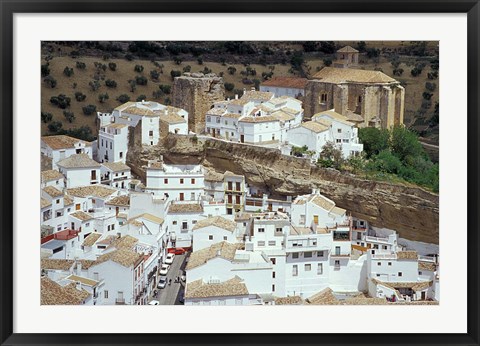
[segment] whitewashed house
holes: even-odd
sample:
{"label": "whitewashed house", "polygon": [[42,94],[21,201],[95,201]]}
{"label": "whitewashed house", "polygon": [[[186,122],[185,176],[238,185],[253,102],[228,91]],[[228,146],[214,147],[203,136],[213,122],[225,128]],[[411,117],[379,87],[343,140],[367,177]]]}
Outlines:
{"label": "whitewashed house", "polygon": [[86,154],[74,154],[56,163],[60,171],[65,177],[65,188],[72,188],[89,185],[100,184],[100,171],[101,165]]}
{"label": "whitewashed house", "polygon": [[292,77],[274,77],[265,81],[260,84],[260,91],[265,92],[272,92],[276,97],[283,96],[287,96],[297,98],[305,95],[305,88],[308,81],[308,78]]}
{"label": "whitewashed house", "polygon": [[66,215],[73,210],[72,201],[70,197],[64,195],[62,191],[52,186],[47,186],[41,190],[41,203],[40,207],[41,215],[41,225],[52,226],[57,232],[68,227]]}
{"label": "whitewashed house", "polygon": [[118,190],[100,184],[96,185],[83,186],[74,188],[70,188],[66,190],[68,195],[73,199],[74,209],[76,211],[89,211],[93,212],[95,208],[103,208],[107,200],[109,200],[114,197],[119,196]]}
{"label": "whitewashed house", "polygon": [[166,222],[168,226],[169,240],[168,247],[171,248],[181,247],[186,248],[190,248],[192,245],[192,230],[199,221],[204,218],[203,214],[204,212],[202,204],[197,202],[192,203],[188,202],[173,201],[169,204],[166,216]]}
{"label": "whitewashed house", "polygon": [[117,123],[108,123],[100,127],[97,143],[97,162],[120,162],[125,163],[128,149],[128,139],[129,129],[127,124]]}
{"label": "whitewashed house", "polygon": [[146,183],[145,192],[151,192],[157,196],[164,196],[171,200],[182,201],[198,201],[204,193],[205,186],[204,181],[204,171],[202,165],[171,165],[163,163],[163,161],[149,161],[145,168],[146,174]]}
{"label": "whitewashed house", "polygon": [[231,243],[237,243],[236,228],[237,226],[235,222],[220,216],[213,216],[199,221],[193,226],[192,250],[195,251],[210,247],[212,245],[224,241]]}
{"label": "whitewashed house", "polygon": [[58,135],[54,136],[45,136],[41,137],[41,153],[52,159],[52,169],[57,169],[57,162],[66,158],[72,155],[79,154],[85,154],[91,158],[93,157],[92,144],[88,142],[79,139],[64,135]]}
{"label": "whitewashed house", "polygon": [[118,189],[128,189],[130,184],[131,176],[131,171],[130,167],[125,164],[121,162],[106,162],[101,164],[101,183],[105,185],[114,187]]}
{"label": "whitewashed house", "polygon": [[46,186],[51,186],[63,191],[64,187],[65,187],[64,178],[63,174],[56,170],[47,170],[41,172],[41,188],[48,187]]}
{"label": "whitewashed house", "polygon": [[170,106],[166,106],[166,107],[160,117],[160,130],[161,136],[165,136],[168,133],[183,134],[185,135],[189,133],[188,128],[188,112],[183,109]]}

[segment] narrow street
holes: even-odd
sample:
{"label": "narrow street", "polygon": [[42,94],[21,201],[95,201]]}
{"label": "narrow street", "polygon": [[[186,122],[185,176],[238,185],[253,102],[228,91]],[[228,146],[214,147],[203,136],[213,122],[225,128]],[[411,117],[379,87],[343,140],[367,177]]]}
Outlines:
{"label": "narrow street", "polygon": [[[175,282],[175,278],[183,276],[184,263],[186,258],[185,254],[181,255],[176,255],[168,273],[167,278],[170,283],[170,279],[172,284],[168,284],[164,289],[157,289],[158,293],[158,297],[153,299],[159,300],[160,305],[170,305],[179,304],[177,299],[179,292],[184,290],[184,283],[179,282]],[[159,276],[157,274],[157,279]]]}

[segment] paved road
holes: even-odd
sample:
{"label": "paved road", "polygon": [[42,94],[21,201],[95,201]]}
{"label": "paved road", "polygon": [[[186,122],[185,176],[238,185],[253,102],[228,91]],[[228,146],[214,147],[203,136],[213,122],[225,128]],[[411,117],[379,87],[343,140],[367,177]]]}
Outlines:
{"label": "paved road", "polygon": [[153,298],[158,300],[161,305],[173,305],[177,302],[177,298],[179,294],[180,290],[183,290],[183,283],[174,282],[177,276],[180,277],[183,273],[180,269],[184,267],[185,255],[175,255],[174,261],[169,270],[167,276],[169,282],[171,279],[171,284],[166,286],[164,289],[157,289],[159,293],[158,298]]}

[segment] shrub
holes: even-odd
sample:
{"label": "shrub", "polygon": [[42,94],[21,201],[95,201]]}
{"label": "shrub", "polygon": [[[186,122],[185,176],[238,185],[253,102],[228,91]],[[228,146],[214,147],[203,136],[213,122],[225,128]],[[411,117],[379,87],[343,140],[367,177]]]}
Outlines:
{"label": "shrub", "polygon": [[77,61],[76,64],[76,68],[82,70],[86,69],[86,64],[83,62],[81,62]]}
{"label": "shrub", "polygon": [[107,65],[103,63],[99,62],[94,62],[94,65],[97,70],[101,70],[106,71],[107,67]]}
{"label": "shrub", "polygon": [[83,114],[86,115],[91,115],[95,113],[96,111],[96,106],[94,105],[89,104],[89,105],[82,107]]}
{"label": "shrub", "polygon": [[139,73],[143,72],[144,68],[142,65],[135,65],[134,70],[134,71]]}
{"label": "shrub", "polygon": [[50,75],[48,75],[48,76],[44,78],[44,81],[48,86],[49,84],[50,88],[55,88],[55,87],[57,84],[57,80]]}
{"label": "shrub", "polygon": [[41,120],[43,123],[47,123],[51,121],[53,117],[52,113],[46,112],[41,112]]}
{"label": "shrub", "polygon": [[165,97],[164,104],[167,105],[171,105],[171,100],[168,96],[166,99]]}
{"label": "shrub", "polygon": [[111,71],[116,71],[117,65],[116,63],[110,62],[108,65],[108,66]]}
{"label": "shrub", "polygon": [[199,57],[198,59],[197,57],[197,63],[200,65],[204,64],[203,63],[203,58]]}
{"label": "shrub", "polygon": [[143,101],[147,99],[146,95],[142,94],[138,96],[136,100],[138,102],[139,102]]}
{"label": "shrub", "polygon": [[85,100],[86,99],[86,95],[81,92],[76,92],[75,95],[75,99],[79,102],[81,102]]}
{"label": "shrub", "polygon": [[117,82],[113,80],[109,79],[108,78],[105,82],[105,85],[110,88],[116,88],[117,86]]}
{"label": "shrub", "polygon": [[235,85],[232,83],[225,83],[224,85],[226,90],[228,91],[232,91],[234,89]]}
{"label": "shrub", "polygon": [[63,71],[63,74],[67,76],[67,77],[71,77],[74,73],[73,68],[67,67],[65,67]]}
{"label": "shrub", "polygon": [[174,78],[177,77],[181,76],[181,72],[177,70],[172,70],[170,73],[172,80],[176,79]]}
{"label": "shrub", "polygon": [[100,87],[100,82],[96,80],[94,80],[89,82],[89,86],[91,87],[92,91],[97,91]]}
{"label": "shrub", "polygon": [[328,67],[329,66],[331,66],[333,62],[331,58],[327,58],[323,59],[323,64]]}
{"label": "shrub", "polygon": [[41,67],[41,76],[44,77],[48,76],[50,73],[49,65],[48,63],[46,64],[42,64]]}
{"label": "shrub", "polygon": [[402,68],[398,68],[393,70],[393,74],[396,76],[401,76],[403,74],[404,70]]}
{"label": "shrub", "polygon": [[70,123],[72,123],[75,118],[74,113],[69,111],[63,111],[63,114],[66,120]]}
{"label": "shrub", "polygon": [[131,54],[127,54],[126,53],[125,58],[127,61],[132,61],[134,60],[134,56]]}
{"label": "shrub", "polygon": [[438,71],[431,71],[433,72],[429,72],[427,75],[428,79],[433,80],[438,78]]}
{"label": "shrub", "polygon": [[422,73],[422,69],[417,68],[419,67],[415,67],[411,70],[411,74],[414,78],[415,77],[421,74]]}
{"label": "shrub", "polygon": [[171,85],[165,85],[161,84],[163,85],[159,85],[159,89],[165,94],[170,94],[171,92]]}
{"label": "shrub", "polygon": [[108,93],[103,93],[105,94],[99,94],[98,96],[98,100],[102,103],[104,103],[107,99],[108,101],[109,97]]}
{"label": "shrub", "polygon": [[50,99],[50,103],[51,103],[62,109],[64,109],[70,106],[71,99],[65,95],[64,94],[60,94],[57,96],[52,96]]}
{"label": "shrub", "polygon": [[204,74],[208,74],[212,72],[212,70],[206,66],[205,66],[203,70],[200,72]]}
{"label": "shrub", "polygon": [[187,66],[183,67],[183,72],[190,72],[191,70],[191,66],[189,65],[185,65]]}
{"label": "shrub", "polygon": [[156,90],[152,92],[152,96],[154,99],[158,99],[163,96],[164,96],[164,93],[160,90]]}
{"label": "shrub", "polygon": [[233,66],[229,66],[227,69],[227,70],[230,75],[234,75],[236,73],[237,69]]}
{"label": "shrub", "polygon": [[433,94],[428,92],[424,92],[423,91],[422,96],[425,100],[430,100],[432,98]]}
{"label": "shrub", "polygon": [[63,126],[61,122],[57,121],[52,121],[48,126],[48,130],[53,133],[57,133],[62,127]]}
{"label": "shrub", "polygon": [[179,65],[181,64],[183,60],[179,57],[174,57],[173,59],[175,63],[175,64]]}
{"label": "shrub", "polygon": [[139,85],[147,85],[148,81],[148,79],[146,77],[142,76],[136,76],[135,80],[138,86]]}
{"label": "shrub", "polygon": [[158,80],[159,76],[160,78],[160,74],[159,72],[155,70],[151,70],[150,73],[150,77],[154,80]]}
{"label": "shrub", "polygon": [[129,80],[128,82],[130,87],[130,91],[133,92],[136,90],[136,84],[137,86],[136,80]]}
{"label": "shrub", "polygon": [[130,102],[130,96],[126,94],[121,94],[123,95],[119,95],[116,100],[123,104],[124,103],[128,102],[129,100]]}

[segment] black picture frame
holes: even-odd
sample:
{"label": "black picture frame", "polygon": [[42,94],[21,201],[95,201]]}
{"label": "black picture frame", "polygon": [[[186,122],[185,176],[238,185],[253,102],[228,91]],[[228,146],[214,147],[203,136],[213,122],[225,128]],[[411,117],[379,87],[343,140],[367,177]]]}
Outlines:
{"label": "black picture frame", "polygon": [[[2,345],[56,345],[61,344],[90,345],[125,344],[138,345],[156,344],[165,345],[192,344],[320,344],[343,345],[370,344],[421,345],[425,344],[450,345],[479,345],[478,325],[479,299],[478,285],[480,276],[478,251],[480,247],[478,235],[480,220],[478,211],[480,130],[479,123],[479,31],[480,4],[478,0],[407,0],[401,1],[369,0],[365,1],[341,0],[301,0],[297,1],[241,0],[226,1],[208,0],[196,1],[152,0],[131,1],[90,0],[72,1],[42,0],[36,1],[0,0],[2,34],[0,43],[1,55],[0,86],[1,124],[0,129],[2,176],[0,187],[1,205],[0,210],[2,227],[0,231],[1,259],[0,334]],[[294,334],[231,334],[227,336],[219,334],[23,334],[13,333],[13,204],[13,184],[8,183],[14,181],[13,162],[13,17],[15,13],[145,13],[147,7],[149,12],[171,13],[187,11],[193,13],[250,13],[253,7],[258,13],[437,13],[467,13],[468,41],[468,188],[468,278],[467,282],[468,298],[468,333],[462,334],[392,334],[387,336],[380,334]]]}

